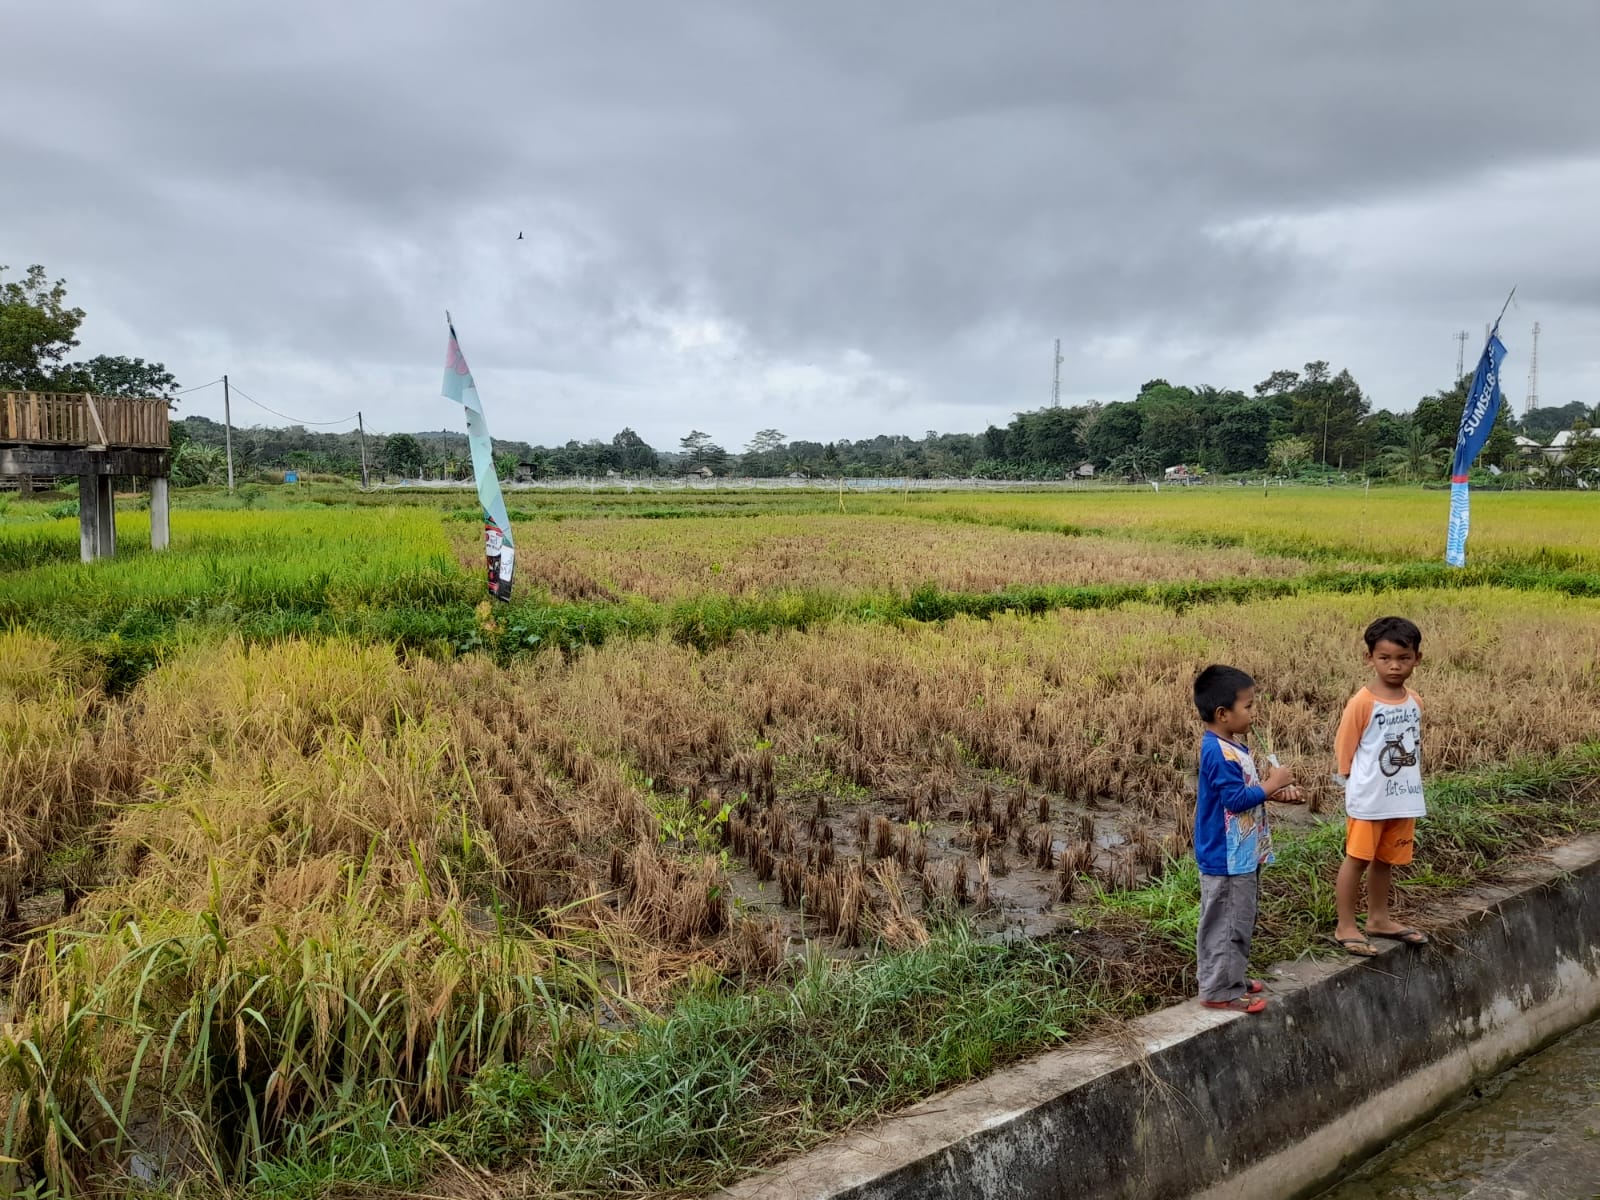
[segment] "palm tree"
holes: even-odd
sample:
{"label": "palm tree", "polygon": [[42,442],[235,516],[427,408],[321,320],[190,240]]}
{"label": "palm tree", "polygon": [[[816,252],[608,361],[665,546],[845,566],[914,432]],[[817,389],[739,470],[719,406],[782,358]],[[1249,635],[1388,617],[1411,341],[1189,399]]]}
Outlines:
{"label": "palm tree", "polygon": [[1388,473],[1409,481],[1427,478],[1438,474],[1443,467],[1443,447],[1421,427],[1413,425],[1407,429],[1404,441],[1399,445],[1388,449],[1380,458],[1380,463]]}
{"label": "palm tree", "polygon": [[202,446],[189,441],[181,446],[173,456],[171,467],[172,482],[179,487],[221,483],[226,478],[226,463],[224,450],[220,447]]}

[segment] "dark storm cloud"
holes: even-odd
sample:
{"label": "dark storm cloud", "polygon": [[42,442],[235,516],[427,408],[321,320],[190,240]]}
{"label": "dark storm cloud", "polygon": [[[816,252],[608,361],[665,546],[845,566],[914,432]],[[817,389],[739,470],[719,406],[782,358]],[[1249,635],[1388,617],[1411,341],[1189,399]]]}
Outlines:
{"label": "dark storm cloud", "polygon": [[[504,432],[544,439],[606,434],[629,422],[659,442],[695,424],[733,440],[770,423],[799,435],[974,427],[1045,399],[1050,338],[1066,338],[1069,391],[1116,399],[1153,374],[1245,387],[1272,367],[1319,356],[1363,367],[1357,376],[1384,401],[1406,405],[1436,380],[1454,329],[1494,304],[1514,272],[1530,305],[1544,284],[1568,331],[1600,332],[1600,306],[1569,252],[1593,212],[1600,90],[1586,60],[1600,40],[1600,9],[1584,0],[1507,10],[1484,3],[973,5],[914,3],[456,4],[124,5],[102,2],[13,9],[1,18],[8,115],[0,145],[9,185],[0,190],[0,262],[44,261],[92,314],[84,348],[162,357],[191,383],[232,368],[307,416],[378,407],[390,428],[448,420],[433,400],[443,306],[453,303],[491,405],[504,396]],[[1520,224],[1492,182],[1506,171],[1581,183]],[[1490,227],[1517,245],[1480,271],[1476,234]],[[1600,385],[1575,353],[1568,362],[1573,390]]]}

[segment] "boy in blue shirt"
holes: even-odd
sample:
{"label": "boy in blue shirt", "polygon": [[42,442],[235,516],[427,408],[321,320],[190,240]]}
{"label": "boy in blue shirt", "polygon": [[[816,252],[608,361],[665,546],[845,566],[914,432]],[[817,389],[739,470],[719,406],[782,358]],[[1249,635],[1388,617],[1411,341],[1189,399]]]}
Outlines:
{"label": "boy in blue shirt", "polygon": [[1255,683],[1248,674],[1231,666],[1211,665],[1194,682],[1194,700],[1205,729],[1201,745],[1194,842],[1201,883],[1201,906],[1197,934],[1197,958],[1200,1001],[1205,1007],[1257,1014],[1266,1009],[1262,982],[1246,975],[1257,910],[1257,893],[1260,867],[1272,859],[1266,799],[1297,803],[1300,797],[1289,770],[1273,761],[1265,780],[1259,776],[1252,755],[1241,740],[1252,729]]}

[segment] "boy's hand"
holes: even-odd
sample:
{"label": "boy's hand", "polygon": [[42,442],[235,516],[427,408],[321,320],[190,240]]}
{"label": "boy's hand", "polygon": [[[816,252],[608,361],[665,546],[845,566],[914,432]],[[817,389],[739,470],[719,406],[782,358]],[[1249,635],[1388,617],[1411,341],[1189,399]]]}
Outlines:
{"label": "boy's hand", "polygon": [[1289,804],[1298,804],[1303,802],[1303,797],[1300,789],[1292,784],[1269,796],[1273,802]]}
{"label": "boy's hand", "polygon": [[1262,782],[1263,789],[1269,796],[1291,785],[1293,781],[1292,772],[1289,768],[1281,766],[1274,766]]}

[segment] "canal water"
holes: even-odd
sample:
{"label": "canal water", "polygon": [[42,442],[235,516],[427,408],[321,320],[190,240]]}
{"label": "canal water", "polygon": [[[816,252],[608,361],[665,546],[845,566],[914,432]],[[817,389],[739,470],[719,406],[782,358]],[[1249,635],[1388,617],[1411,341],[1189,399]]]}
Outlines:
{"label": "canal water", "polygon": [[[1600,1024],[1600,1020],[1578,1029],[1494,1079],[1480,1085],[1460,1103],[1363,1166],[1316,1200],[1458,1200],[1551,1134],[1567,1131],[1579,1113],[1600,1102]],[[1600,1190],[1600,1181],[1573,1181],[1595,1185]]]}

